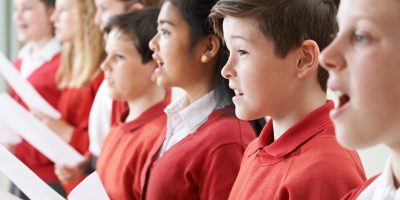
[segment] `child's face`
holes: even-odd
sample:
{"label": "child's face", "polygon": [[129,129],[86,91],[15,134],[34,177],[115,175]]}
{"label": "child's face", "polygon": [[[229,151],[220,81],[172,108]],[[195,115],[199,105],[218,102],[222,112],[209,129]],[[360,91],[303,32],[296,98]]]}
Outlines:
{"label": "child's face", "polygon": [[13,16],[14,22],[18,30],[18,37],[19,41],[23,42],[38,41],[42,40],[43,38],[47,38],[52,36],[53,27],[50,20],[52,9],[48,9],[44,3],[39,0],[14,0],[15,8]]}
{"label": "child's face", "polygon": [[367,0],[342,0],[338,13],[339,32],[336,38],[328,48],[322,54],[321,62],[330,74],[328,87],[337,93],[340,102],[338,108],[331,112],[331,117],[335,125],[339,142],[347,147],[360,148],[382,143],[399,146],[400,138],[399,134],[400,128],[400,58],[399,54],[400,48],[400,2],[392,0],[383,0],[379,1]]}
{"label": "child's face", "polygon": [[107,56],[101,66],[102,69],[105,73],[105,80],[107,81],[111,98],[124,101],[129,101],[137,99],[145,94],[147,90],[155,84],[151,79],[153,72],[156,67],[156,64],[153,60],[145,64],[142,63],[142,57],[134,45],[134,42],[128,37],[119,31],[117,30],[112,30],[107,38],[106,48]]}
{"label": "child's face", "polygon": [[190,29],[188,24],[182,17],[178,9],[169,2],[167,0],[162,7],[158,19],[158,32],[149,43],[150,48],[154,51],[153,58],[158,62],[158,68],[156,69],[157,77],[157,82],[160,86],[167,87],[178,87],[185,88],[199,81],[201,74],[203,74],[204,68],[200,67],[198,63],[201,53],[201,51],[198,44],[190,50]]}
{"label": "child's face", "polygon": [[78,29],[77,27],[79,23],[77,19],[77,13],[78,15],[77,8],[77,0],[57,0],[56,3],[56,9],[52,17],[52,19],[54,22],[56,38],[61,42],[73,42],[75,36]]}
{"label": "child's face", "polygon": [[294,66],[296,66],[295,54],[291,52],[284,58],[279,57],[275,53],[272,42],[265,37],[253,20],[245,18],[226,17],[223,22],[224,39],[230,52],[229,60],[222,70],[222,75],[229,80],[229,86],[236,92],[233,101],[236,107],[235,111],[238,118],[245,120],[250,120],[266,116],[279,117],[284,113],[286,108],[285,104],[292,98],[290,93],[293,93],[295,83],[293,79],[295,76]]}
{"label": "child's face", "polygon": [[108,19],[112,16],[115,15],[120,14],[125,12],[125,4],[123,1],[119,0],[95,0],[96,8],[95,22],[101,29],[102,30],[106,24]]}

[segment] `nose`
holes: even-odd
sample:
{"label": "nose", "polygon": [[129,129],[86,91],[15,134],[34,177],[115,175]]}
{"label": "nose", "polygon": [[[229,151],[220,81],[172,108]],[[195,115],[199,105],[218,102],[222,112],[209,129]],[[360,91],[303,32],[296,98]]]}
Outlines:
{"label": "nose", "polygon": [[101,64],[100,66],[101,70],[105,72],[106,71],[110,69],[109,60],[110,60],[108,55]]}
{"label": "nose", "polygon": [[229,58],[227,62],[224,67],[223,67],[221,71],[221,75],[226,79],[228,79],[232,78],[236,76],[236,73],[233,60],[231,59],[233,58]]}
{"label": "nose", "polygon": [[149,44],[149,48],[154,52],[159,51],[159,35],[158,33],[150,40]]}
{"label": "nose", "polygon": [[330,45],[323,50],[320,56],[319,60],[321,65],[327,70],[331,72],[334,71],[338,71],[344,69],[346,66],[346,61],[343,53],[346,52],[346,51],[341,43],[340,38],[336,38]]}

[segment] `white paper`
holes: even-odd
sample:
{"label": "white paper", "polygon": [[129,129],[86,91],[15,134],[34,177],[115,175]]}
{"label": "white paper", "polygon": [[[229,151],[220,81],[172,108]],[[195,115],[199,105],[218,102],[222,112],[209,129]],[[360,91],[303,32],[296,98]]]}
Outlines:
{"label": "white paper", "polygon": [[9,144],[14,145],[19,143],[23,140],[22,139],[15,131],[11,129],[8,125],[4,124],[4,122],[0,121],[0,144]]}
{"label": "white paper", "polygon": [[0,145],[0,170],[22,191],[32,200],[63,200],[65,199],[56,192],[35,174],[25,165],[6,149],[4,146]]}
{"label": "white paper", "polygon": [[106,192],[103,186],[97,173],[98,172],[93,172],[92,174],[87,177],[77,186],[71,192],[68,197],[69,200],[87,200],[91,199],[100,200],[110,200],[106,193]]}
{"label": "white paper", "polygon": [[[28,106],[30,109],[35,109],[48,116],[54,119],[60,119],[61,117],[60,113],[47,102],[35,89],[27,80],[22,78],[18,72],[9,60],[0,52],[0,72],[5,79]],[[45,78],[47,77],[42,77]]]}
{"label": "white paper", "polygon": [[3,200],[21,200],[21,199],[9,193],[2,191],[0,191],[0,199]]}
{"label": "white paper", "polygon": [[8,94],[2,93],[4,94],[0,94],[0,105],[2,106],[0,110],[0,119],[6,124],[18,133],[27,141],[38,150],[53,162],[60,165],[75,166],[84,160],[84,157],[80,154],[60,137],[40,121],[31,113],[27,111],[16,102]]}

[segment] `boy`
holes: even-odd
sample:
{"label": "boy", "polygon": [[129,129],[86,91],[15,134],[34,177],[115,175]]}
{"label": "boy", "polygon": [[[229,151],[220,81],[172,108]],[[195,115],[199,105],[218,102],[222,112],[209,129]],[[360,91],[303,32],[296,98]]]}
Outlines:
{"label": "boy", "polygon": [[223,76],[229,80],[229,85],[236,92],[233,98],[236,108],[236,115],[242,120],[250,120],[264,116],[272,117],[258,138],[249,144],[244,155],[240,171],[232,190],[229,199],[338,199],[363,181],[365,177],[358,155],[341,147],[336,141],[333,125],[329,119],[329,112],[333,107],[333,103],[325,99],[327,72],[317,65],[320,50],[327,46],[331,40],[330,36],[337,31],[335,20],[336,6],[333,1],[311,0],[293,0],[271,1],[249,0],[222,0],[214,7],[211,16],[216,32],[223,36],[230,52],[230,57],[222,72]]}
{"label": "boy", "polygon": [[110,96],[115,100],[126,101],[129,107],[120,117],[120,119],[111,129],[104,142],[97,164],[97,170],[107,192],[111,199],[126,200],[131,200],[140,199],[140,187],[139,183],[141,170],[149,153],[166,122],[166,116],[163,109],[169,104],[169,96],[162,87],[157,86],[154,71],[158,64],[152,59],[152,52],[148,46],[151,36],[156,34],[157,30],[157,17],[160,9],[153,8],[141,10],[112,17],[104,30],[108,35],[106,48],[107,56],[102,65],[103,70],[108,84]]}
{"label": "boy", "polygon": [[400,27],[399,23],[400,17],[400,2],[391,0],[374,1],[370,0],[343,0],[340,6],[338,14],[338,22],[340,30],[337,36],[330,46],[322,53],[321,62],[325,68],[329,70],[330,76],[328,83],[329,87],[338,94],[340,102],[338,107],[330,113],[336,129],[338,141],[347,148],[364,148],[383,143],[390,149],[391,155],[381,175],[373,177],[354,191],[345,197],[345,199],[400,199],[400,142],[400,126],[399,122],[400,116],[399,104],[400,100],[400,90],[398,86],[400,75],[400,59],[398,55],[400,44]]}

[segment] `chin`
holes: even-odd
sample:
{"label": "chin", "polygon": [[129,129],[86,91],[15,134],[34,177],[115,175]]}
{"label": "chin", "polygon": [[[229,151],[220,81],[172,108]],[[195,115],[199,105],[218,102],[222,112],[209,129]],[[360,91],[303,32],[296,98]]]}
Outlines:
{"label": "chin", "polygon": [[340,145],[348,149],[352,149],[353,150],[366,148],[370,147],[374,145],[372,141],[366,141],[362,136],[362,132],[360,135],[360,132],[356,130],[348,129],[338,125],[335,125],[336,135],[337,140]]}
{"label": "chin", "polygon": [[260,118],[262,117],[257,117],[257,116],[253,114],[255,113],[250,112],[247,110],[243,109],[239,107],[235,107],[235,114],[237,117],[238,118],[245,121],[249,121],[254,120]]}

